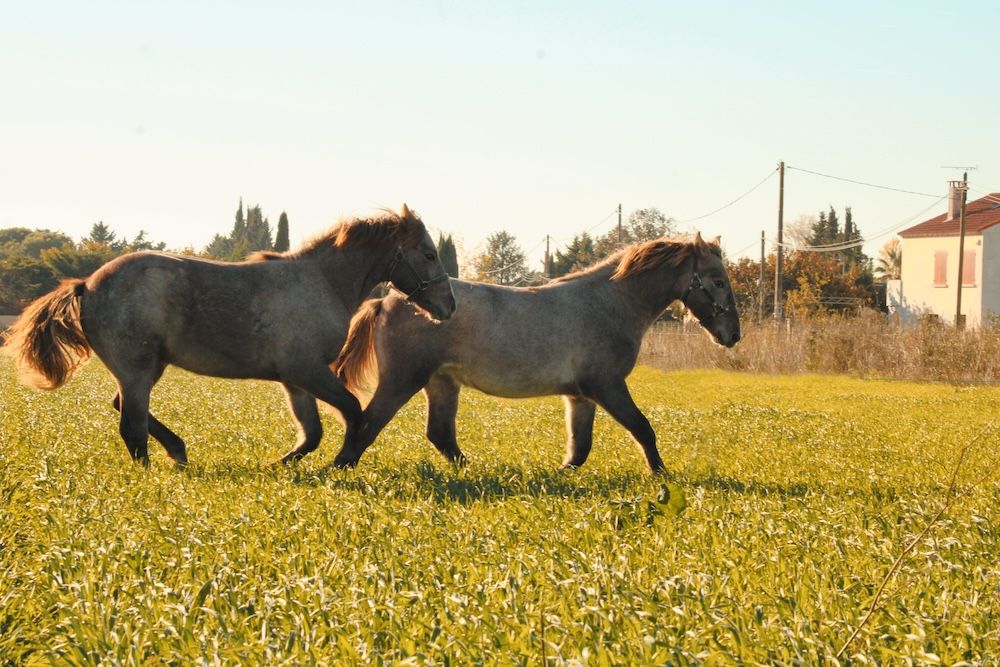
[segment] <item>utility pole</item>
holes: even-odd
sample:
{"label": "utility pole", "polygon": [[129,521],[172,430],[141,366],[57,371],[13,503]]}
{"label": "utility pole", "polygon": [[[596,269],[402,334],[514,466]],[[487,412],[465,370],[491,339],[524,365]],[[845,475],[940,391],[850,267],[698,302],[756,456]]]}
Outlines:
{"label": "utility pole", "polygon": [[765,295],[764,291],[765,267],[765,232],[761,229],[760,258],[758,296],[759,305],[758,314],[758,322],[762,322],[764,318],[764,301]]}
{"label": "utility pole", "polygon": [[620,202],[617,209],[618,217],[618,235],[617,244],[621,248],[623,240],[622,217],[622,206]]}
{"label": "utility pole", "polygon": [[964,328],[965,321],[962,312],[962,289],[964,265],[964,246],[966,225],[965,221],[967,194],[967,172],[964,172],[962,184],[959,232],[958,271],[955,324],[956,328],[960,330]]}
{"label": "utility pole", "polygon": [[776,322],[780,322],[784,319],[783,310],[783,296],[782,292],[783,270],[783,210],[785,163],[782,160],[779,164],[779,196],[777,230],[776,263],[775,272],[774,315]]}
{"label": "utility pole", "polygon": [[550,240],[550,236],[547,234],[545,239],[546,245],[544,260],[544,272],[545,278],[552,278],[551,266],[550,245],[549,247]]}

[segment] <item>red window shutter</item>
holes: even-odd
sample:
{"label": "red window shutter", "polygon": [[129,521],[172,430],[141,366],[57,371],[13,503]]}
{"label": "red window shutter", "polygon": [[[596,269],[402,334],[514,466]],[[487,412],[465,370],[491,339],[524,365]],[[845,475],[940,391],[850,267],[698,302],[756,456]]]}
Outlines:
{"label": "red window shutter", "polygon": [[947,286],[947,251],[936,251],[934,254],[934,286]]}
{"label": "red window shutter", "polygon": [[971,286],[975,285],[976,263],[976,254],[975,250],[966,250],[963,255],[963,269],[962,284],[965,285]]}

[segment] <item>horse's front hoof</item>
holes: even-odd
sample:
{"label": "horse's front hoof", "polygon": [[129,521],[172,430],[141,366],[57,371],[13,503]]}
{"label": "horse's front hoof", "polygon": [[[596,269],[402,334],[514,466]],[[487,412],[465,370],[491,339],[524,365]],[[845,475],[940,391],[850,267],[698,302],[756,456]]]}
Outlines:
{"label": "horse's front hoof", "polygon": [[333,467],[339,469],[354,469],[357,465],[359,461],[359,458],[337,456],[332,464]]}

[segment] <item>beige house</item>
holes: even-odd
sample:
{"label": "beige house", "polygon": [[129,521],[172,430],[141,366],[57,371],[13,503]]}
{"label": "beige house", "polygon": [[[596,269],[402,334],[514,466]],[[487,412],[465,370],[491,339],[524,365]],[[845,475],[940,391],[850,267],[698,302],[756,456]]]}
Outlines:
{"label": "beige house", "polygon": [[[950,182],[948,212],[898,232],[902,240],[901,280],[889,282],[887,299],[890,310],[899,313],[903,320],[912,322],[923,316],[934,315],[948,323],[954,323],[956,313],[961,197],[962,182]],[[962,284],[961,310],[968,328],[979,327],[985,319],[1000,316],[1000,192],[966,203],[964,254],[961,280]]]}

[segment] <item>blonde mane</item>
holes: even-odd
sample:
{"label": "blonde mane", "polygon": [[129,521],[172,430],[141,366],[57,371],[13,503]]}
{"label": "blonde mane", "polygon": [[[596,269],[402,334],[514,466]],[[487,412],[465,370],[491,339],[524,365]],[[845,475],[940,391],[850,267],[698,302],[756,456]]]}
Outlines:
{"label": "blonde mane", "polygon": [[689,257],[696,255],[703,257],[710,253],[721,258],[721,250],[718,245],[705,242],[698,232],[694,237],[659,239],[639,244],[626,249],[619,255],[618,265],[610,280],[621,280],[642,272],[667,266],[675,267]]}
{"label": "blonde mane", "polygon": [[610,266],[616,267],[609,280],[620,280],[644,271],[665,266],[676,266],[695,253],[704,256],[708,253],[721,257],[721,250],[717,243],[704,241],[699,232],[692,236],[656,239],[628,247],[613,254],[599,263],[556,278],[553,283],[568,281],[593,273]]}

